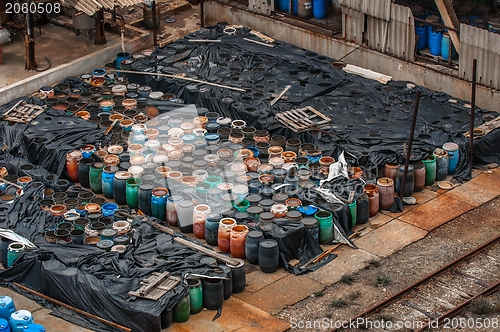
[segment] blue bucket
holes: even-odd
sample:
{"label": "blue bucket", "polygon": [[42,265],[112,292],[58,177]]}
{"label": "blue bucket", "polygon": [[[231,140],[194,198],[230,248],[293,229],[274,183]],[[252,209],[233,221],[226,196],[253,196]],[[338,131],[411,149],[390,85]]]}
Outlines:
{"label": "blue bucket", "polygon": [[448,175],[453,175],[455,172],[457,165],[458,167],[459,155],[459,147],[456,143],[450,142],[446,142],[448,143],[443,144],[443,149],[448,152],[449,161],[448,170]]}
{"label": "blue bucket", "polygon": [[24,325],[25,326],[26,326],[30,324],[34,324],[34,320],[32,315],[30,311],[24,310],[19,310],[13,313],[12,313],[9,319],[9,321],[10,327],[12,332],[23,332]]}
{"label": "blue bucket", "polygon": [[7,320],[10,317],[12,313],[16,311],[15,305],[12,298],[8,296],[0,296],[0,318]]}
{"label": "blue bucket", "polygon": [[313,0],[312,3],[312,9],[313,17],[317,19],[322,19],[326,18],[327,12],[327,8],[326,1],[324,0]]}
{"label": "blue bucket", "polygon": [[[124,60],[130,59],[131,57],[131,55],[127,52],[120,52],[116,54],[115,67],[118,70],[122,69],[121,68],[121,62]],[[121,73],[117,73],[118,76],[121,76]]]}
{"label": "blue bucket", "polygon": [[279,0],[278,5],[279,9],[284,12],[290,12],[290,0]]}
{"label": "blue bucket", "polygon": [[420,36],[419,37],[418,43],[417,46],[417,50],[421,50],[426,48],[427,44],[427,37],[428,29],[427,25],[416,25],[415,28],[416,35]]}
{"label": "blue bucket", "polygon": [[[441,55],[444,60],[449,60],[450,54],[450,46],[451,40],[449,35],[447,34],[443,34],[443,36],[441,46]],[[451,45],[452,51],[452,59],[454,59],[457,57],[457,53],[455,48],[454,45]]]}
{"label": "blue bucket", "polygon": [[443,35],[442,31],[440,29],[436,30],[432,29],[430,26],[429,30],[428,43],[428,47],[431,54],[435,56],[440,56],[441,54],[441,47]]}

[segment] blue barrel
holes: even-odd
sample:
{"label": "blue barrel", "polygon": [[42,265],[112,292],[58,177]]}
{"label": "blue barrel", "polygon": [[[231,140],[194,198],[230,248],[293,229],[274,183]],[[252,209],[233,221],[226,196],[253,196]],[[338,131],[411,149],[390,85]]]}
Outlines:
{"label": "blue barrel", "polygon": [[[131,55],[127,52],[120,52],[116,54],[115,66],[117,70],[120,70],[121,68],[121,63],[123,60],[130,59],[131,57]],[[119,73],[116,74],[119,76],[121,76],[121,74]]]}
{"label": "blue barrel", "polygon": [[279,0],[278,5],[280,10],[284,12],[290,12],[290,0]]}
{"label": "blue barrel", "polygon": [[296,16],[298,15],[298,10],[299,0],[291,0],[292,2],[292,6],[291,13]]}
{"label": "blue barrel", "polygon": [[[449,60],[450,54],[450,45],[451,41],[450,37],[448,33],[444,33],[443,36],[441,44],[441,55],[444,60]],[[453,60],[457,57],[457,53],[454,46],[452,45],[451,44],[452,55],[451,55]]]}
{"label": "blue barrel", "polygon": [[102,178],[102,189],[104,197],[112,199],[113,197],[114,199],[113,190],[113,183],[115,174],[118,170],[118,166],[107,166],[103,169]]}
{"label": "blue barrel", "polygon": [[448,167],[448,174],[452,176],[455,172],[459,159],[459,148],[457,144],[452,142],[448,142],[443,145],[443,149],[448,152],[449,162]]}
{"label": "blue barrel", "polygon": [[24,325],[25,326],[26,326],[30,324],[34,324],[34,320],[32,315],[30,311],[24,310],[19,310],[13,313],[12,313],[9,319],[9,322],[10,328],[12,332],[23,332]]}
{"label": "blue barrel", "polygon": [[418,43],[417,46],[417,50],[421,50],[427,47],[427,39],[428,29],[427,25],[420,24],[422,25],[416,25],[415,28],[416,35],[420,36],[419,37]]}
{"label": "blue barrel", "polygon": [[155,188],[152,193],[151,200],[151,210],[152,216],[157,218],[163,221],[166,221],[166,205],[168,194],[168,190],[165,188]]}
{"label": "blue barrel", "polygon": [[11,315],[12,313],[16,311],[15,305],[13,300],[11,297],[7,296],[0,296],[0,318],[7,320]]}
{"label": "blue barrel", "polygon": [[0,332],[11,332],[10,326],[7,320],[2,318],[0,318]]}
{"label": "blue barrel", "polygon": [[7,255],[7,267],[11,267],[13,263],[19,256],[25,248],[24,244],[20,242],[14,242],[9,245]]}
{"label": "blue barrel", "polygon": [[441,29],[434,29],[430,26],[428,33],[429,31],[428,42],[428,47],[431,54],[432,55],[436,56],[440,56],[441,54],[441,47],[443,35],[443,33]]}
{"label": "blue barrel", "polygon": [[322,19],[326,18],[327,13],[327,9],[326,0],[313,0],[312,3],[312,9],[313,17],[317,19]]}
{"label": "blue barrel", "polygon": [[46,331],[44,327],[45,326],[43,326],[39,324],[29,324],[23,328],[23,332],[44,332]]}

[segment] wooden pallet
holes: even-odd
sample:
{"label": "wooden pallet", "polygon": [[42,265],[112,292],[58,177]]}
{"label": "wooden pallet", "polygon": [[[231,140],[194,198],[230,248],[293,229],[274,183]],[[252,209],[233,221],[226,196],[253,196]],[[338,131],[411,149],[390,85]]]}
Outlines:
{"label": "wooden pallet", "polygon": [[171,276],[169,272],[159,273],[154,271],[151,276],[141,282],[141,286],[138,290],[134,291],[129,291],[128,294],[138,297],[144,298],[156,301],[166,294],[170,290],[173,288],[180,282],[180,278],[173,276]]}
{"label": "wooden pallet", "polygon": [[46,110],[48,106],[40,106],[36,105],[28,104],[27,105],[25,101],[21,100],[11,107],[8,111],[3,114],[3,120],[21,123],[28,123],[30,122]]}
{"label": "wooden pallet", "polygon": [[331,119],[310,106],[306,106],[306,107],[283,112],[275,115],[275,118],[282,124],[295,132],[300,133],[308,130],[314,128],[320,129],[330,124],[331,123]]}

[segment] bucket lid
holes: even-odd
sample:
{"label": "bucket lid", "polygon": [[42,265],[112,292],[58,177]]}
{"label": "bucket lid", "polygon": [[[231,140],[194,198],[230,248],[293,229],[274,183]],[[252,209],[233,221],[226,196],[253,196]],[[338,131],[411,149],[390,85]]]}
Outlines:
{"label": "bucket lid", "polygon": [[271,249],[277,246],[277,241],[273,239],[265,239],[267,240],[262,240],[260,243],[260,247],[268,249]]}
{"label": "bucket lid", "polygon": [[301,220],[302,224],[308,228],[313,228],[317,226],[318,224],[318,223],[317,219],[313,218],[305,218]]}

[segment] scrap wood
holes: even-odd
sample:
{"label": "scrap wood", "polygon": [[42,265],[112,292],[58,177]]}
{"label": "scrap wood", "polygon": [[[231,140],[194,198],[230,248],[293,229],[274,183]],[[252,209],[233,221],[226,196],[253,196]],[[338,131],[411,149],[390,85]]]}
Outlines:
{"label": "scrap wood", "polygon": [[347,64],[342,70],[348,73],[354,74],[370,79],[378,81],[381,83],[386,84],[393,79],[392,78],[392,77],[367,69],[349,64]]}
{"label": "scrap wood", "polygon": [[267,36],[260,32],[255,30],[251,30],[250,33],[265,41],[266,42],[271,43],[275,41],[273,38]]}
{"label": "scrap wood", "polygon": [[249,38],[242,38],[246,41],[247,41],[261,45],[269,47],[273,47],[275,46],[267,43],[260,42]]}
{"label": "scrap wood", "polygon": [[[487,122],[483,124],[478,127],[474,128],[474,131],[478,129],[481,131],[481,136],[485,136],[486,135],[495,129],[499,128],[500,126],[500,116],[494,119]],[[464,135],[465,137],[469,137],[469,131],[467,131]]]}
{"label": "scrap wood", "polygon": [[281,98],[291,87],[291,85],[286,85],[284,89],[270,102],[271,107],[272,106]]}
{"label": "scrap wood", "polygon": [[165,226],[159,224],[155,222],[150,223],[154,228],[170,235],[174,236],[174,241],[182,244],[188,247],[199,251],[207,255],[225,263],[235,266],[238,265],[239,261],[238,259],[231,258],[225,255],[223,255],[212,250],[202,246],[180,237],[174,235],[174,230],[173,230]]}

